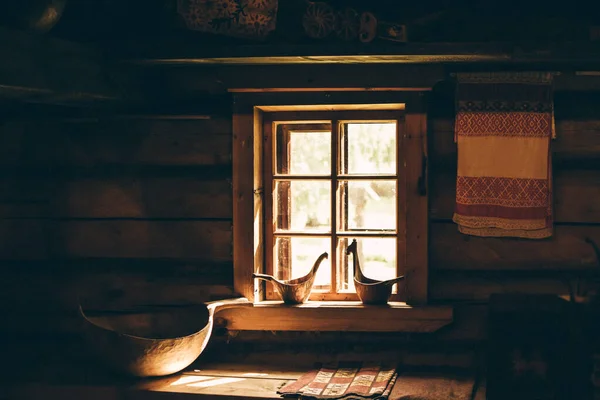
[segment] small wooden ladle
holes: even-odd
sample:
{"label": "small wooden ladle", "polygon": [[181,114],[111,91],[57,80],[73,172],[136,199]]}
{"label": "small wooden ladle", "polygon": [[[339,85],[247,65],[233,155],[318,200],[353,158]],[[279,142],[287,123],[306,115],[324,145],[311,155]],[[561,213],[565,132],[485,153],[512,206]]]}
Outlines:
{"label": "small wooden ladle", "polygon": [[302,277],[290,280],[281,281],[270,275],[255,273],[253,274],[254,278],[261,279],[272,282],[274,286],[284,303],[289,304],[300,304],[306,302],[311,292],[318,269],[324,259],[328,257],[328,253],[324,251],[318,258],[309,273]]}
{"label": "small wooden ladle", "polygon": [[399,281],[405,278],[405,275],[383,281],[372,279],[365,276],[362,271],[358,257],[357,244],[355,238],[347,248],[347,254],[353,254],[354,276],[354,280],[356,291],[363,304],[386,304],[391,296],[392,286]]}

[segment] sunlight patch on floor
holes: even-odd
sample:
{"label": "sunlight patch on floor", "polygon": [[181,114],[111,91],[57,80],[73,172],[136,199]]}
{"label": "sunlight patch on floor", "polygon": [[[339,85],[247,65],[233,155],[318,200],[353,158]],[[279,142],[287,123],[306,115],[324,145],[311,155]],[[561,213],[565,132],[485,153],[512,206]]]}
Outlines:
{"label": "sunlight patch on floor", "polygon": [[200,388],[204,388],[209,387],[238,382],[246,380],[246,378],[216,378],[214,379],[198,382],[187,384],[188,387]]}
{"label": "sunlight patch on floor", "polygon": [[191,383],[198,382],[210,379],[214,378],[213,377],[205,376],[182,376],[174,382],[170,384],[170,386],[174,386],[185,385]]}

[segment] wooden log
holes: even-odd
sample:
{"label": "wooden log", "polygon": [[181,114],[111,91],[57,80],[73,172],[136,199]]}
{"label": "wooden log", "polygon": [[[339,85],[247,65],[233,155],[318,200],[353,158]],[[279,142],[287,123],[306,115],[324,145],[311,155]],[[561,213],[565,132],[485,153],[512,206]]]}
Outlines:
{"label": "wooden log", "polygon": [[227,164],[231,163],[231,122],[225,119],[207,120],[146,120],[142,119],[124,122],[117,120],[93,121],[74,123],[57,122],[43,123],[17,121],[5,124],[2,128],[4,133],[0,139],[0,166],[24,166],[41,165],[49,168],[63,165],[88,167],[106,164],[143,165],[204,165]]}
{"label": "wooden log", "polygon": [[[97,274],[98,282],[93,282],[94,276],[88,276],[75,280],[51,280],[47,283],[35,281],[36,277],[29,277],[34,282],[29,289],[28,285],[19,286],[14,289],[9,288],[1,297],[5,302],[0,309],[3,315],[8,313],[12,315],[21,314],[40,314],[49,313],[63,317],[76,317],[79,300],[88,308],[101,310],[133,307],[142,305],[179,306],[201,303],[233,296],[232,285],[211,284],[209,279],[184,281],[175,279],[166,279],[159,283],[155,278],[141,274],[135,275],[105,275]],[[65,291],[57,294],[56,290]]]}
{"label": "wooden log", "polygon": [[232,203],[231,184],[226,180],[203,180],[203,177],[150,177],[140,176],[108,178],[78,177],[64,181],[62,177],[4,177],[0,176],[0,217],[9,218],[189,218],[207,218],[232,219]]}
{"label": "wooden log", "polygon": [[112,218],[116,217],[141,218],[232,218],[232,193],[231,184],[226,181],[206,181],[200,178],[173,178],[105,180],[86,179],[69,182],[59,204],[56,205],[54,215],[79,218]]}
{"label": "wooden log", "polygon": [[231,222],[182,221],[73,221],[62,224],[63,253],[73,257],[156,257],[161,258],[166,257],[203,258],[213,260],[231,260],[231,245],[232,241]]}
{"label": "wooden log", "polygon": [[[600,172],[592,170],[570,170],[560,169],[554,171],[553,191],[554,201],[554,218],[557,223],[600,223],[600,177]],[[431,177],[430,213],[432,219],[450,220],[453,216],[456,199],[456,171],[439,170]]]}
{"label": "wooden log", "polygon": [[533,240],[510,238],[487,238],[464,235],[458,232],[456,224],[450,223],[434,223],[431,228],[430,249],[430,270],[546,270],[565,271],[598,269],[598,263],[593,248],[585,239],[590,238],[600,244],[600,226],[555,226],[552,239]]}
{"label": "wooden log", "polygon": [[[597,157],[600,152],[600,121],[593,119],[588,120],[556,120],[556,131],[557,137],[552,143],[552,147],[554,155],[559,158]],[[432,144],[431,149],[433,157],[456,157],[457,147],[454,141],[454,121],[450,119],[437,119],[430,122],[432,125],[430,132]]]}
{"label": "wooden log", "polygon": [[77,308],[80,301],[88,308],[107,309],[148,304],[171,306],[194,304],[233,296],[232,287],[233,268],[230,263],[211,263],[201,260],[190,260],[186,263],[176,260],[134,260],[131,264],[124,260],[71,260],[49,263],[2,263],[2,277],[0,295],[0,314],[12,323],[1,326],[0,334],[15,334],[19,333],[31,335],[54,334],[79,334],[80,323]]}
{"label": "wooden log", "polygon": [[[176,259],[136,259],[132,260],[122,259],[71,259],[73,260],[30,262],[2,262],[2,290],[0,296],[5,300],[14,296],[14,302],[3,302],[5,306],[11,307],[17,304],[26,305],[37,300],[37,307],[60,308],[66,305],[78,295],[92,297],[104,294],[109,295],[111,301],[127,296],[133,300],[170,304],[179,299],[185,303],[193,303],[196,296],[205,297],[204,293],[219,294],[217,289],[231,286],[233,273],[233,268],[230,262],[219,263],[201,259],[180,260]],[[132,289],[162,285],[164,288],[155,292],[144,290],[136,291]],[[189,296],[193,291],[186,291],[197,286],[197,295]],[[18,295],[22,291],[28,291],[33,297]],[[214,287],[215,290],[206,292],[207,287]]]}
{"label": "wooden log", "polygon": [[231,284],[233,275],[233,266],[231,261],[213,261],[203,258],[114,258],[102,257],[100,258],[75,258],[32,260],[0,260],[0,270],[7,279],[19,279],[24,282],[32,277],[39,277],[39,281],[43,283],[45,279],[78,279],[90,276],[95,277],[99,275],[113,276],[118,277],[121,273],[125,276],[146,276],[157,280],[168,279],[195,280],[205,280],[211,283],[226,285]]}
{"label": "wooden log", "polygon": [[445,77],[444,69],[434,65],[421,66],[401,65],[348,65],[302,65],[271,66],[267,65],[255,66],[250,65],[238,66],[199,67],[193,66],[164,69],[164,78],[172,96],[179,97],[188,97],[200,93],[216,93],[227,90],[240,91],[271,91],[275,88],[290,91],[326,91],[353,90],[357,91],[372,90],[384,90],[394,88],[412,89],[419,88],[430,88]]}
{"label": "wooden log", "polygon": [[430,299],[441,302],[464,301],[482,301],[486,302],[492,294],[501,293],[546,294],[569,297],[569,286],[576,287],[577,283],[577,279],[572,279],[562,278],[559,274],[552,278],[527,277],[523,278],[511,277],[487,277],[483,275],[475,277],[455,276],[448,274],[439,275],[433,274],[430,283]]}
{"label": "wooden log", "polygon": [[15,220],[0,220],[0,259],[38,259],[80,257],[147,258],[198,258],[217,261],[231,261],[232,233],[231,222],[215,221],[159,221],[127,220],[78,220],[72,221],[46,220]]}

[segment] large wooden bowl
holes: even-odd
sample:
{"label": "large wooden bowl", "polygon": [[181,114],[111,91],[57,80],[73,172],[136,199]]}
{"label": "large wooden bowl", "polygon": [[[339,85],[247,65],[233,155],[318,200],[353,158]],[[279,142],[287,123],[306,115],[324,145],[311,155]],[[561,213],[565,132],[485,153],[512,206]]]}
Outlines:
{"label": "large wooden bowl", "polygon": [[105,311],[85,311],[80,304],[79,311],[85,322],[85,339],[97,357],[115,371],[139,377],[152,377],[169,375],[180,371],[190,365],[204,350],[210,338],[213,325],[213,316],[218,309],[246,304],[250,304],[246,298],[239,298],[186,307],[139,307],[134,309]]}

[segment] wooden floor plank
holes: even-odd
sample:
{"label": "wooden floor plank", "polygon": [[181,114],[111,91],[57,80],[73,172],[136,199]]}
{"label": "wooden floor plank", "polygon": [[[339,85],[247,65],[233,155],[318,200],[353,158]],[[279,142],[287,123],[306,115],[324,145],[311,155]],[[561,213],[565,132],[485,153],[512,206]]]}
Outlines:
{"label": "wooden floor plank", "polygon": [[256,363],[250,363],[246,362],[238,364],[230,363],[211,363],[205,367],[201,366],[193,370],[185,373],[187,374],[196,375],[218,376],[223,377],[237,377],[244,376],[256,378],[281,379],[286,380],[293,379],[297,379],[303,374],[308,371],[309,366],[304,366],[291,364],[286,366],[269,364],[268,362]]}
{"label": "wooden floor plank", "polygon": [[180,376],[174,381],[166,384],[158,385],[145,389],[152,391],[175,393],[190,393],[207,396],[223,396],[239,398],[279,399],[281,397],[276,391],[291,381],[290,379],[258,378],[243,376],[214,376],[198,374],[191,375],[187,374]]}
{"label": "wooden floor plank", "polygon": [[470,400],[472,395],[475,380],[472,374],[467,374],[461,375],[446,373],[403,372],[398,377],[395,385],[390,395],[390,400],[413,400],[417,399],[436,400]]}

